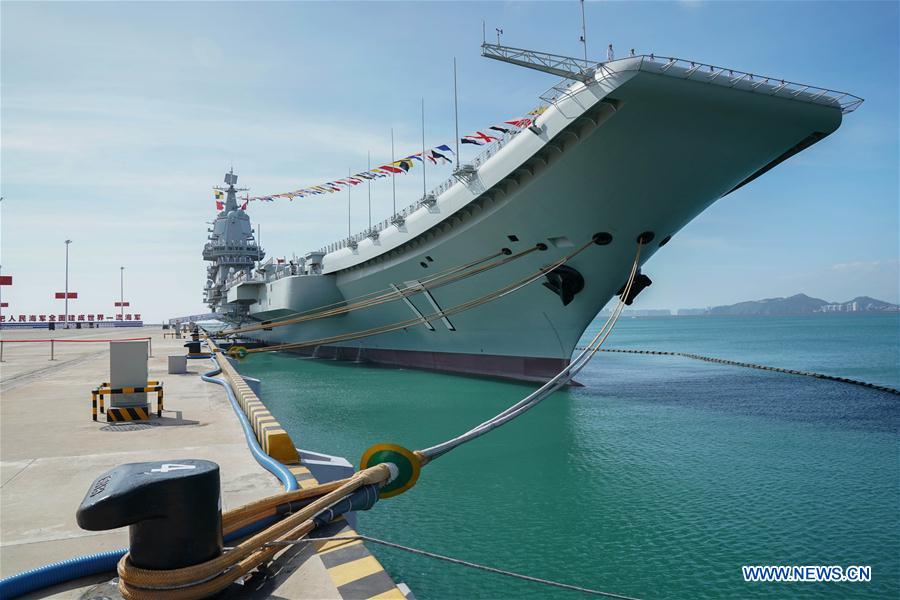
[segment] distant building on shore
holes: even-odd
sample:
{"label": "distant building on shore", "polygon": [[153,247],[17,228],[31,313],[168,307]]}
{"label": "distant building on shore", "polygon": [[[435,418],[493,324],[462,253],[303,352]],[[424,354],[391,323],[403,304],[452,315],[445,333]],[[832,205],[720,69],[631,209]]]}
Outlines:
{"label": "distant building on shore", "polygon": [[[621,315],[625,317],[667,317],[672,316],[671,310],[667,309],[625,309]],[[600,316],[607,316],[611,313],[608,309],[600,312]]]}
{"label": "distant building on shore", "polygon": [[709,310],[706,308],[685,308],[681,309],[678,309],[676,313],[677,316],[703,316],[708,314]]}
{"label": "distant building on shore", "polygon": [[819,312],[859,312],[862,310],[858,301],[852,301],[851,302],[831,304],[823,305],[819,310]]}

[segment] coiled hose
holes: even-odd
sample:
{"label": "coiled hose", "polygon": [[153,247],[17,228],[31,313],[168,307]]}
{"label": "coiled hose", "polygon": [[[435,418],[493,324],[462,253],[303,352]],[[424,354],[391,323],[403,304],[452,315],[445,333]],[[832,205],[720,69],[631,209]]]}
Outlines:
{"label": "coiled hose", "polygon": [[[0,582],[0,598],[10,599],[71,580],[103,573],[116,571],[117,564],[127,552],[127,547],[89,555],[85,555],[46,565],[4,578]],[[230,402],[241,423],[250,450],[257,462],[281,481],[286,491],[298,490],[299,486],[293,474],[284,465],[268,456],[259,445],[248,419],[239,406],[230,385],[226,381],[213,377],[221,372],[216,358],[212,357],[215,368],[207,373],[201,374],[201,378],[205,381],[223,386]],[[269,526],[279,518],[269,516],[233,532],[225,538],[225,542],[240,538]]]}

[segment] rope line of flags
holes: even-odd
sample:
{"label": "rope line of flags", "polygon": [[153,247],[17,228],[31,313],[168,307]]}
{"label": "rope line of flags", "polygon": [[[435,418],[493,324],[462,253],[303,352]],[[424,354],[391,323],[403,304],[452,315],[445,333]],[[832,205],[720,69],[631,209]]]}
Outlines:
{"label": "rope line of flags", "polygon": [[[244,198],[239,210],[246,210],[249,202],[253,201],[272,202],[278,199],[293,199],[339,192],[368,181],[404,174],[412,170],[416,162],[422,163],[426,160],[433,165],[452,164],[455,153],[448,144],[442,144],[421,152],[415,153],[386,164],[339,179],[312,186],[277,194]],[[526,116],[505,121],[488,127],[486,131],[478,131],[460,138],[460,144],[482,146],[499,141],[501,135],[507,135],[527,128],[533,124],[535,118],[544,111],[544,106],[529,112]],[[217,211],[224,210],[224,191],[214,190]]]}
{"label": "rope line of flags", "polygon": [[[216,210],[221,211],[225,209],[224,195],[225,197],[224,191],[218,189],[214,189],[215,202],[216,206]],[[248,198],[243,198],[244,202],[240,205],[239,210],[246,210],[249,202],[252,199]]]}

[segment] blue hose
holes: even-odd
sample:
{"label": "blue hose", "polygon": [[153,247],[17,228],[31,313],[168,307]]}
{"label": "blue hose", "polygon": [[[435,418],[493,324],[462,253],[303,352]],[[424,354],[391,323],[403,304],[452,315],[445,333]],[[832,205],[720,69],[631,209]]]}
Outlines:
{"label": "blue hose", "polygon": [[[117,563],[128,549],[124,548],[90,555],[86,555],[46,565],[4,578],[0,582],[0,598],[10,599],[54,585],[76,579],[116,570]],[[221,372],[218,362],[212,357],[215,369],[201,375],[202,380],[223,386],[235,412],[240,420],[250,450],[257,462],[280,480],[288,492],[300,489],[296,479],[287,467],[264,453],[257,440],[248,419],[238,404],[230,385],[223,380],[211,377]],[[242,537],[260,530],[278,520],[274,517],[267,517],[234,532],[224,538],[226,542]]]}
{"label": "blue hose", "polygon": [[286,492],[298,490],[299,486],[293,474],[286,466],[266,454],[258,443],[250,422],[239,405],[230,386],[224,380],[211,377],[221,372],[216,357],[211,357],[212,362],[217,366],[214,370],[201,375],[202,380],[223,386],[235,412],[241,423],[251,452],[258,463],[278,478],[284,486]]}

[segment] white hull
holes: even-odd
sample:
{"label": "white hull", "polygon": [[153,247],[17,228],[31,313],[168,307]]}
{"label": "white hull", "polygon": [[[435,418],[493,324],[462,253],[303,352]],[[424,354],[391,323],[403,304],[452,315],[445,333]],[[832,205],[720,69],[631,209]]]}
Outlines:
{"label": "white hull", "polygon": [[[641,232],[654,232],[654,241],[643,249],[640,262],[645,264],[665,241],[713,202],[805,141],[807,145],[833,132],[841,124],[841,109],[641,71],[622,71],[581,87],[540,116],[541,134],[524,130],[478,168],[477,175],[469,184],[459,183],[440,195],[434,208],[423,207],[408,217],[403,227],[389,227],[376,242],[365,238],[356,249],[342,248],[323,257],[323,275],[298,275],[240,288],[256,297],[248,309],[253,320],[276,319],[418,279],[507,248],[514,253],[543,242],[548,247],[509,264],[434,290],[433,298],[444,309],[476,298],[536,271],[590,240],[598,231],[611,233],[612,244],[590,247],[567,263],[583,275],[585,286],[567,306],[539,281],[497,300],[450,318],[453,330],[437,319],[431,329],[423,325],[337,344],[340,357],[478,374],[528,379],[548,377],[566,363],[585,328],[625,281]],[[401,300],[348,314],[250,333],[250,337],[266,343],[300,342],[365,330],[415,317],[412,309]],[[427,298],[417,294],[409,299],[425,315],[435,312]]]}

